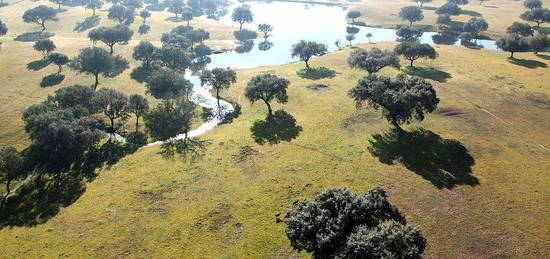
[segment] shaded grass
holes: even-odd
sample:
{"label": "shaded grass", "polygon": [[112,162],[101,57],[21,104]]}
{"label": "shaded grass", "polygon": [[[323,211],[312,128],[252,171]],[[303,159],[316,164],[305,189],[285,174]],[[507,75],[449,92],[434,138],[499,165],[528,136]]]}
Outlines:
{"label": "shaded grass", "polygon": [[521,66],[532,69],[535,68],[545,68],[549,66],[545,63],[540,61],[534,60],[523,59],[509,58],[508,61],[513,64],[520,66]]}
{"label": "shaded grass", "polygon": [[308,68],[310,69],[305,68],[297,72],[298,76],[302,78],[314,80],[317,80],[325,78],[332,78],[336,76],[336,72],[326,67],[318,67],[314,68]]}
{"label": "shaded grass", "polygon": [[445,82],[449,79],[453,77],[448,73],[444,71],[442,71],[432,67],[427,68],[423,67],[409,67],[411,66],[404,68],[405,72],[410,75],[414,76],[418,76],[424,78],[429,79],[440,82]]}

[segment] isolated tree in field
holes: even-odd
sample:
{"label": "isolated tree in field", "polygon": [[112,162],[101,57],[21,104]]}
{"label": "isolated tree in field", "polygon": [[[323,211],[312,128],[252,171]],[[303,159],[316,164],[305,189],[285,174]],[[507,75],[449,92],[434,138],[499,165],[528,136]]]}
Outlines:
{"label": "isolated tree in field", "polygon": [[10,146],[0,147],[0,183],[5,185],[4,192],[0,206],[0,212],[4,214],[3,209],[6,201],[8,197],[11,192],[11,185],[14,181],[19,179],[23,177],[24,171],[24,158],[14,147]]}
{"label": "isolated tree in field", "polygon": [[191,9],[190,9],[187,8],[183,10],[182,15],[182,19],[187,22],[187,26],[190,26],[190,22],[193,18],[193,13]]}
{"label": "isolated tree in field", "polygon": [[345,37],[348,42],[350,47],[352,46],[352,42],[355,38],[355,35],[353,34],[347,34],[346,37]]}
{"label": "isolated tree in field", "polygon": [[462,9],[456,4],[452,3],[446,3],[438,8],[437,10],[436,8],[436,14],[440,15],[444,15],[453,16],[459,15],[462,13]]}
{"label": "isolated tree in field", "polygon": [[358,33],[361,30],[357,27],[351,26],[347,26],[349,27],[346,27],[346,33],[350,34],[354,34],[354,35]]}
{"label": "isolated tree in field", "polygon": [[416,225],[407,225],[404,214],[393,204],[389,200],[385,191],[382,187],[376,186],[363,195],[356,194],[343,187],[337,188],[330,188],[316,196],[314,200],[299,201],[294,204],[291,210],[286,213],[285,222],[287,226],[285,232],[293,248],[299,251],[304,250],[312,254],[312,258],[420,258],[426,246],[426,240]]}
{"label": "isolated tree in field", "polygon": [[524,52],[529,51],[529,45],[528,41],[524,38],[517,35],[512,35],[510,34],[506,36],[501,38],[496,42],[497,46],[498,47],[503,50],[511,53],[510,58],[514,58],[514,53],[517,52]]}
{"label": "isolated tree in field", "polygon": [[50,53],[48,56],[48,60],[58,66],[58,72],[56,73],[60,74],[62,71],[63,66],[67,64],[69,62],[69,58],[65,55],[60,53]]}
{"label": "isolated tree in field", "polygon": [[433,87],[430,83],[419,77],[408,78],[403,74],[398,75],[397,79],[392,79],[388,77],[372,74],[358,81],[356,86],[349,91],[349,96],[354,99],[358,108],[366,102],[368,106],[377,110],[381,109],[385,118],[398,129],[401,129],[399,124],[406,123],[410,123],[413,119],[420,121],[424,119],[426,113],[432,113],[436,108],[439,100]]}
{"label": "isolated tree in field", "polygon": [[159,49],[152,44],[151,42],[147,41],[141,41],[133,50],[133,55],[132,55],[134,59],[142,62],[143,66],[150,67],[155,60],[157,60]]}
{"label": "isolated tree in field", "polygon": [[147,93],[158,99],[174,99],[183,96],[187,96],[191,93],[193,85],[190,81],[185,78],[183,74],[167,69],[160,69],[162,70],[155,71],[149,78],[146,84]]}
{"label": "isolated tree in field", "polygon": [[212,70],[204,70],[200,76],[201,85],[206,85],[211,87],[215,94],[217,101],[218,107],[220,107],[220,97],[221,99],[220,92],[224,89],[228,89],[232,84],[236,83],[237,78],[235,71],[229,68],[226,69],[222,68],[215,68]]}
{"label": "isolated tree in field", "polygon": [[438,55],[434,48],[427,44],[422,44],[418,42],[403,42],[395,47],[394,51],[397,55],[401,55],[410,61],[410,66],[413,67],[413,62],[420,58],[426,58],[435,59]]}
{"label": "isolated tree in field", "polygon": [[356,68],[360,69],[365,70],[370,74],[375,73],[379,71],[383,68],[389,66],[399,69],[400,67],[399,58],[391,51],[386,50],[384,51],[378,48],[373,48],[369,50],[358,48],[351,52],[350,56],[347,59],[348,65],[352,68]]}
{"label": "isolated tree in field", "polygon": [[264,102],[268,108],[268,117],[272,117],[273,114],[270,102],[273,100],[283,104],[288,101],[287,88],[290,83],[290,81],[284,78],[282,78],[270,73],[263,74],[257,75],[250,79],[245,90],[245,97],[252,103],[260,100]]}
{"label": "isolated tree in field", "polygon": [[3,20],[0,20],[0,36],[6,35],[8,31],[8,28],[6,24],[1,21]]}
{"label": "isolated tree in field", "polygon": [[268,40],[267,39],[270,35],[270,34],[273,30],[273,26],[269,24],[259,24],[258,26],[258,30],[264,34],[264,39]]}
{"label": "isolated tree in field", "polygon": [[522,14],[521,14],[520,18],[527,21],[534,22],[537,24],[537,28],[540,28],[540,24],[547,22],[550,22],[550,10],[543,8],[534,8],[533,10],[527,11]]}
{"label": "isolated tree in field", "polygon": [[66,1],[64,0],[49,0],[49,1],[58,5],[58,11],[61,11],[61,6],[63,3],[64,5]]}
{"label": "isolated tree in field", "polygon": [[24,22],[27,23],[34,23],[40,25],[42,28],[41,32],[42,32],[46,30],[45,23],[49,21],[58,21],[59,19],[57,16],[58,11],[50,7],[48,7],[44,5],[39,5],[39,6],[29,9],[25,11],[22,17]]}
{"label": "isolated tree in field", "polygon": [[178,14],[182,13],[184,10],[185,5],[183,1],[181,0],[172,0],[170,1],[169,2],[168,11],[174,14],[176,19],[177,17],[178,19]]}
{"label": "isolated tree in field", "polygon": [[509,34],[513,34],[522,36],[526,37],[528,36],[532,36],[534,31],[530,25],[526,23],[515,22],[507,28],[507,33]]}
{"label": "isolated tree in field", "polygon": [[347,14],[347,18],[352,19],[352,24],[355,23],[355,19],[361,16],[361,13],[358,11],[349,11]]}
{"label": "isolated tree in field", "polygon": [[[123,93],[114,89],[108,88],[102,88],[93,94],[92,104],[97,110],[105,115],[109,119],[110,123],[110,129],[111,133],[117,132],[120,127],[127,121],[129,117],[128,104],[128,97]],[[115,125],[115,120],[119,120],[118,125]]]}
{"label": "isolated tree in field", "polygon": [[373,34],[372,33],[368,33],[365,35],[368,39],[369,43],[371,43],[371,37],[373,37]]}
{"label": "isolated tree in field", "polygon": [[420,8],[422,8],[424,3],[429,3],[433,1],[434,0],[412,0],[415,2],[420,3]]}
{"label": "isolated tree in field", "polygon": [[531,9],[531,10],[536,8],[540,8],[542,7],[542,3],[541,0],[525,0],[523,4],[526,8]]}
{"label": "isolated tree in field", "polygon": [[109,10],[108,15],[108,19],[110,19],[116,21],[120,24],[130,25],[130,24],[134,22],[135,16],[135,14],[134,9],[130,8],[120,5],[113,5]]}
{"label": "isolated tree in field", "polygon": [[117,26],[110,27],[102,26],[94,29],[89,32],[88,36],[91,41],[95,42],[100,41],[107,45],[110,49],[110,54],[113,54],[115,44],[120,44],[127,43],[131,38],[134,32],[126,26],[122,25],[115,25]]}
{"label": "isolated tree in field", "polygon": [[97,47],[87,48],[81,49],[79,55],[70,62],[69,67],[76,70],[80,73],[84,73],[94,75],[95,79],[95,84],[91,87],[95,90],[99,83],[99,76],[100,74],[106,77],[115,77],[122,73],[128,66],[128,62],[123,57],[110,55],[105,49]]}
{"label": "isolated tree in field", "polygon": [[54,42],[48,39],[42,39],[44,40],[39,40],[34,43],[33,48],[37,51],[43,52],[42,53],[44,58],[47,58],[49,53],[55,50],[56,48]]}
{"label": "isolated tree in field", "polygon": [[96,14],[96,10],[101,9],[103,5],[103,1],[101,0],[87,0],[85,6],[86,9],[91,9],[93,12],[93,16],[97,15]]}
{"label": "isolated tree in field", "polygon": [[158,53],[159,60],[161,61],[162,65],[169,68],[177,71],[184,72],[191,64],[191,60],[186,50],[179,46],[172,44],[164,44],[160,49]]}
{"label": "isolated tree in field", "polygon": [[141,95],[137,94],[134,94],[129,96],[128,104],[127,108],[129,112],[133,113],[136,117],[135,131],[137,132],[139,129],[139,119],[147,112],[149,108],[149,104],[147,99]]}
{"label": "isolated tree in field", "polygon": [[458,5],[467,5],[469,3],[468,0],[447,0],[448,3],[450,3]]}
{"label": "isolated tree in field", "polygon": [[306,68],[310,70],[309,61],[313,56],[320,56],[324,55],[327,51],[327,47],[325,44],[319,43],[312,41],[308,41],[302,40],[292,46],[291,54],[293,58],[297,56],[300,60],[305,62]]}
{"label": "isolated tree in field", "polygon": [[422,9],[417,6],[408,6],[402,8],[399,13],[399,17],[403,20],[406,20],[410,22],[410,26],[412,26],[413,22],[421,21],[424,17],[422,13]]}
{"label": "isolated tree in field", "polygon": [[398,41],[417,41],[423,35],[423,31],[419,30],[421,29],[416,29],[412,27],[406,26],[401,26],[396,32],[397,37],[398,35]]}
{"label": "isolated tree in field", "polygon": [[145,126],[150,136],[155,140],[167,140],[180,134],[187,134],[191,129],[193,119],[196,115],[196,105],[188,100],[181,98],[164,100],[144,115]]}
{"label": "isolated tree in field", "polygon": [[145,10],[140,11],[140,17],[143,19],[142,24],[145,25],[146,23],[146,19],[150,17],[151,15],[151,14],[148,10],[144,9]]}
{"label": "isolated tree in field", "polygon": [[550,47],[550,40],[547,35],[544,34],[540,32],[536,32],[533,37],[529,38],[529,45],[532,51],[534,51],[534,54],[538,54],[538,52],[546,51],[544,50],[549,47]]}
{"label": "isolated tree in field", "polygon": [[253,21],[253,15],[249,7],[243,5],[243,6],[236,7],[233,11],[232,15],[232,19],[234,22],[238,22],[240,25],[239,30],[242,30],[242,25],[245,23],[249,23]]}
{"label": "isolated tree in field", "polygon": [[463,27],[463,32],[465,32],[470,33],[475,40],[478,40],[480,36],[480,33],[487,30],[488,28],[488,23],[482,18],[472,18],[466,22]]}

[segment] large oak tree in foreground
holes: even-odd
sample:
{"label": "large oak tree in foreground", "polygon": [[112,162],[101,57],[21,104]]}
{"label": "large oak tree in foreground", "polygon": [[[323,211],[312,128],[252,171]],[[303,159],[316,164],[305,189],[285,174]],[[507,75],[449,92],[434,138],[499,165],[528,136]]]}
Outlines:
{"label": "large oak tree in foreground", "polygon": [[245,90],[245,96],[249,99],[251,103],[260,100],[264,102],[268,108],[268,116],[272,118],[273,114],[270,102],[275,99],[277,102],[285,104],[288,101],[287,88],[290,82],[286,79],[270,73],[266,73],[255,76],[251,78]]}
{"label": "large oak tree in foreground", "polygon": [[418,77],[408,78],[405,74],[400,74],[395,80],[385,76],[380,76],[373,74],[360,80],[355,87],[350,90],[348,95],[353,98],[358,108],[365,103],[376,110],[381,109],[386,119],[399,130],[401,123],[410,123],[413,119],[422,121],[426,113],[430,113],[435,110],[439,101],[431,84],[422,78]]}
{"label": "large oak tree in foreground", "polygon": [[381,187],[375,187],[363,195],[351,193],[347,188],[330,188],[316,196],[314,201],[305,200],[295,203],[292,209],[287,213],[285,223],[287,224],[286,233],[294,249],[306,251],[313,254],[313,258],[419,258],[426,246],[426,240],[416,225],[407,225],[405,215],[394,205],[389,201],[385,190]]}

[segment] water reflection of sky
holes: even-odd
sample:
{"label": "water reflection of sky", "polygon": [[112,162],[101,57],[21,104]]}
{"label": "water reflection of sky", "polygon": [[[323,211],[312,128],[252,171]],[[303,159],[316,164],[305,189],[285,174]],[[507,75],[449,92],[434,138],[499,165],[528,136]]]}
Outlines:
{"label": "water reflection of sky", "polygon": [[[248,2],[255,17],[253,23],[242,25],[245,29],[257,30],[258,24],[265,23],[273,25],[274,29],[269,40],[274,44],[268,51],[259,50],[258,45],[264,39],[257,39],[251,51],[246,53],[238,53],[234,51],[211,55],[212,62],[208,67],[222,67],[245,68],[267,65],[273,65],[284,64],[295,61],[290,55],[290,50],[293,44],[300,40],[310,40],[326,44],[331,52],[336,50],[335,41],[339,39],[343,47],[349,43],[345,40],[347,23],[345,17],[347,12],[343,7],[279,2],[268,3]],[[396,41],[395,30],[366,27],[357,27],[361,30],[356,35],[356,39],[351,43],[355,44],[368,42],[366,33],[372,33],[371,42]],[[435,33],[424,33],[420,39],[422,43],[434,44],[432,37]],[[495,41],[482,40],[477,43],[488,49],[496,49]],[[231,21],[231,9],[229,14],[221,18],[220,22],[238,27],[238,23]],[[454,44],[459,45],[460,39]]]}

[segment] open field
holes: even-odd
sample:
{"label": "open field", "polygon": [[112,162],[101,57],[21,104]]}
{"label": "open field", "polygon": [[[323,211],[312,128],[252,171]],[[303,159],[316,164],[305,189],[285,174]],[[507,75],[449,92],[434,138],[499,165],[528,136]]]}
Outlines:
{"label": "open field", "polygon": [[[506,34],[506,28],[511,25],[514,21],[523,21],[518,17],[528,9],[523,6],[523,1],[507,0],[491,0],[480,5],[478,1],[470,1],[469,5],[459,6],[467,13],[461,15],[452,17],[453,21],[465,22],[474,17],[480,17],[486,20],[489,25],[488,29],[484,34],[487,36],[495,39]],[[390,0],[386,1],[368,0],[349,4],[351,10],[359,10],[364,15],[356,20],[366,22],[369,26],[380,26],[388,28],[393,28],[398,25],[407,23],[400,19],[398,15],[401,8],[406,6],[417,5],[419,4],[409,0]],[[436,20],[437,16],[435,9],[447,2],[442,0],[434,0],[434,1],[423,5],[423,11],[424,19],[416,24],[423,26],[428,26],[428,30],[437,30]],[[542,0],[543,6],[547,8],[550,4],[550,0]],[[542,24],[542,27],[548,27],[548,24]]]}
{"label": "open field", "polygon": [[[394,203],[406,214],[409,223],[419,224],[428,241],[425,258],[543,258],[550,254],[550,95],[550,54],[517,53],[516,65],[508,61],[508,53],[453,46],[436,46],[440,58],[415,62],[416,70],[403,67],[404,71],[431,79],[441,100],[437,110],[422,122],[404,126],[407,133],[400,143],[390,134],[391,126],[378,112],[367,108],[357,109],[346,93],[366,72],[350,69],[346,64],[349,48],[311,60],[312,67],[324,66],[336,71],[336,77],[313,81],[298,77],[296,71],[303,68],[303,63],[238,70],[238,83],[222,94],[243,105],[243,114],[231,124],[218,126],[203,137],[211,142],[203,158],[193,163],[161,157],[158,146],[146,147],[121,159],[114,165],[96,170],[97,176],[84,181],[68,179],[55,188],[58,192],[32,196],[0,231],[0,255],[7,258],[97,257],[220,258],[307,258],[308,254],[293,252],[284,232],[285,224],[276,222],[276,214],[284,215],[296,200],[310,199],[317,193],[331,186],[346,186],[356,192],[364,192],[377,184],[385,187]],[[38,84],[42,76],[55,71],[54,65],[38,72],[26,71],[26,64],[42,56],[32,49],[32,44],[9,40],[18,34],[36,29],[20,20],[21,13],[35,2],[25,1],[0,9],[1,19],[9,21],[10,33],[4,37],[0,57],[0,145],[14,145],[21,149],[29,144],[20,117],[24,107],[39,102],[60,87],[40,88]],[[252,76],[268,70],[291,80],[288,105],[275,104],[274,109],[283,109],[295,117],[302,130],[292,142],[258,145],[249,133],[253,122],[264,119],[267,108],[261,103],[249,104],[242,93],[246,83]],[[61,21],[47,25],[60,52],[73,56],[82,48],[91,45],[85,34],[72,32],[75,23],[92,11],[79,10],[61,14]],[[157,41],[161,33],[177,26],[154,13],[150,21],[153,33],[142,36],[136,34],[128,46],[115,46],[115,53],[125,56],[135,66],[131,57],[132,47],[143,38]],[[145,93],[145,87],[129,78],[130,69],[115,79],[100,79],[100,87],[112,87],[127,93]],[[213,45],[231,37],[231,28],[200,19],[190,24],[210,30]],[[79,83],[89,85],[93,78],[66,70],[67,77],[61,86]],[[360,47],[392,48],[396,43],[376,43]],[[327,84],[329,88],[314,90],[307,87],[315,83]],[[380,74],[395,75],[400,71],[386,68]],[[485,5],[495,5],[502,0],[493,0]],[[102,11],[102,23],[108,23]]]}

